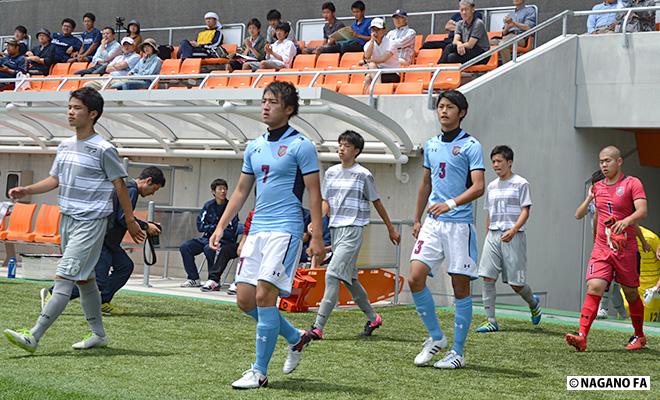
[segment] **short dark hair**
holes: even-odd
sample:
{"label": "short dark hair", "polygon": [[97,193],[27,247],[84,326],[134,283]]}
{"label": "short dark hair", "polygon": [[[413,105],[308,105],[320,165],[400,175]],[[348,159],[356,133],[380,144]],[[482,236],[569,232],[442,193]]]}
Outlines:
{"label": "short dark hair", "polygon": [[105,30],[110,30],[112,34],[115,34],[115,32],[114,28],[110,26],[107,26],[103,28],[102,31]]}
{"label": "short dark hair", "polygon": [[138,177],[138,179],[144,179],[151,178],[151,183],[160,185],[161,187],[165,187],[166,181],[163,171],[159,167],[151,166],[146,168],[142,171]]}
{"label": "short dark hair", "polygon": [[96,18],[94,14],[90,12],[83,14],[83,21],[84,19],[84,18],[88,18],[92,20],[94,23],[96,20]]}
{"label": "short dark hair", "polygon": [[101,116],[103,112],[104,104],[104,100],[100,93],[96,89],[89,87],[83,87],[70,93],[70,99],[75,98],[81,101],[87,108],[88,112],[97,111],[97,115],[94,121],[94,125]]}
{"label": "short dark hair", "polygon": [[592,185],[593,185],[602,180],[606,177],[604,175],[601,170],[597,170],[597,171],[593,173],[591,177],[591,181]]}
{"label": "short dark hair", "polygon": [[267,13],[267,17],[266,17],[268,21],[277,20],[281,20],[282,18],[282,16],[280,12],[276,9],[272,9]]}
{"label": "short dark hair", "polygon": [[322,4],[321,10],[326,10],[326,9],[334,13],[336,10],[335,5],[331,2],[326,2]]}
{"label": "short dark hair", "polygon": [[440,93],[437,100],[436,105],[436,110],[438,107],[440,102],[444,97],[448,100],[453,104],[458,107],[460,111],[465,111],[467,114],[468,108],[468,102],[464,95],[460,91],[454,90],[448,90]]}
{"label": "short dark hair", "polygon": [[359,9],[359,10],[364,11],[366,7],[364,2],[360,0],[353,2],[350,9],[354,9],[352,8]]}
{"label": "short dark hair", "polygon": [[61,23],[61,25],[65,25],[63,24],[68,23],[72,26],[72,29],[75,29],[76,25],[76,23],[73,19],[69,18],[64,18]]}
{"label": "short dark hair", "polygon": [[499,145],[494,147],[490,154],[490,155],[491,160],[495,155],[500,155],[507,161],[513,161],[514,157],[514,153],[512,149],[508,146],[506,145]]}
{"label": "short dark hair", "polygon": [[261,25],[260,21],[256,18],[253,18],[249,20],[247,24],[248,27],[252,25],[256,27],[257,29],[261,29]]}
{"label": "short dark hair", "polygon": [[345,141],[357,148],[359,151],[358,155],[362,153],[364,146],[364,140],[362,136],[358,133],[354,131],[350,130],[345,130],[338,138],[338,143]]}
{"label": "short dark hair", "polygon": [[284,81],[275,81],[268,84],[264,90],[263,94],[270,93],[276,97],[281,99],[284,103],[285,107],[289,106],[293,107],[293,111],[289,118],[291,118],[296,115],[297,115],[299,107],[299,97],[298,92],[296,88],[292,83]]}
{"label": "short dark hair", "polygon": [[17,25],[14,31],[18,31],[25,35],[27,35],[28,32],[26,27],[22,25]]}
{"label": "short dark hair", "polygon": [[210,186],[212,191],[215,191],[218,186],[223,186],[228,189],[228,186],[227,181],[221,178],[217,178],[213,180]]}
{"label": "short dark hair", "polygon": [[275,30],[282,30],[286,32],[287,34],[288,35],[291,29],[290,24],[286,22],[280,22],[275,28]]}

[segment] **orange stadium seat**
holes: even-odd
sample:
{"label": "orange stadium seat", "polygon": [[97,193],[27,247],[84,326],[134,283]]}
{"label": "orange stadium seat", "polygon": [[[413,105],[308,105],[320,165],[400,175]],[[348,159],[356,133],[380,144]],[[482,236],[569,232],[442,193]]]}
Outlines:
{"label": "orange stadium seat", "polygon": [[421,48],[423,44],[424,40],[423,39],[423,35],[419,34],[421,35],[416,35],[415,39],[414,48],[414,53],[417,54]]}
{"label": "orange stadium seat", "polygon": [[[252,76],[234,76],[234,73],[233,73],[229,75],[229,80],[227,86],[230,88],[247,88],[251,87]],[[234,72],[236,73],[248,73],[251,71],[244,71],[239,70]]]}
{"label": "orange stadium seat", "polygon": [[[394,93],[394,83],[378,83],[374,85],[374,90],[373,94],[376,95],[390,95]],[[365,94],[369,94],[369,89],[367,89]]]}
{"label": "orange stadium seat", "polygon": [[74,75],[75,72],[89,68],[88,67],[89,63],[85,62],[73,62],[75,63],[71,63],[68,73],[70,75]]}
{"label": "orange stadium seat", "polygon": [[320,69],[324,69],[328,67],[339,67],[340,55],[339,53],[325,53],[320,55],[316,61],[315,68]]}
{"label": "orange stadium seat", "polygon": [[[323,84],[330,84],[339,85],[349,83],[350,76],[347,72],[346,74],[334,74],[324,75]],[[341,67],[329,67],[325,69],[329,71],[331,70],[344,69],[348,69]]]}
{"label": "orange stadium seat", "polygon": [[[57,90],[58,87],[62,81],[60,80],[50,80],[48,81],[43,81],[39,90],[40,91],[53,91]],[[50,75],[46,78],[63,78],[63,76],[59,75]]]}
{"label": "orange stadium seat", "polygon": [[59,223],[61,216],[59,207],[54,205],[43,204],[40,208],[35,223],[35,230],[30,235],[27,241],[32,241],[42,243],[60,244],[61,238],[59,232]]}
{"label": "orange stadium seat", "polygon": [[79,88],[80,86],[80,80],[67,80],[62,86],[59,90],[63,92],[67,92],[75,90]]}
{"label": "orange stadium seat", "polygon": [[229,53],[236,53],[238,46],[238,45],[234,43],[230,43],[228,44],[223,44],[222,46],[228,54]]}
{"label": "orange stadium seat", "polygon": [[398,94],[422,94],[424,89],[424,85],[420,82],[404,82],[398,84],[394,94],[400,95]]}
{"label": "orange stadium seat", "polygon": [[32,219],[36,210],[37,206],[36,204],[15,203],[10,216],[9,217],[9,222],[6,230],[0,232],[0,240],[23,240],[27,234],[31,232],[32,223]]}
{"label": "orange stadium seat", "polygon": [[200,58],[189,58],[182,61],[179,73],[182,74],[199,74],[201,69],[201,65],[202,59]]}
{"label": "orange stadium seat", "polygon": [[656,25],[656,31],[660,31],[660,23],[656,23],[655,27]]}
{"label": "orange stadium seat", "polygon": [[[300,75],[286,75],[284,76],[276,76],[275,80],[278,81],[282,81],[289,82],[295,85],[298,85]],[[290,68],[284,68],[279,70],[279,72],[296,72],[300,71],[298,69]]]}
{"label": "orange stadium seat", "polygon": [[171,59],[177,59],[178,57],[179,46],[174,46],[171,55]]}
{"label": "orange stadium seat", "polygon": [[326,40],[321,39],[319,40],[311,40],[306,42],[306,47],[309,48],[315,48],[324,45],[325,41]]}
{"label": "orange stadium seat", "polygon": [[448,34],[431,34],[426,37],[425,42],[440,41],[442,41],[448,38]]}
{"label": "orange stadium seat", "polygon": [[314,68],[316,61],[316,56],[313,54],[301,54],[296,56],[293,63],[292,68],[296,69],[301,70],[305,68]]}
{"label": "orange stadium seat", "polygon": [[[303,75],[299,76],[298,86],[303,87],[309,86],[314,77],[314,74],[307,74]],[[313,71],[321,71],[315,68],[304,68],[301,70],[306,72]],[[322,76],[318,78],[322,80]]]}
{"label": "orange stadium seat", "polygon": [[498,67],[498,52],[494,52],[491,56],[486,64],[473,65],[465,70],[465,72],[486,72],[494,70]]}
{"label": "orange stadium seat", "polygon": [[350,52],[348,53],[344,53],[340,61],[339,67],[342,69],[349,69],[353,66],[358,66],[360,61],[364,58],[364,52]]}
{"label": "orange stadium seat", "polygon": [[[365,80],[365,76],[367,76],[363,73],[356,73],[350,75],[350,83],[353,84],[359,84],[363,85]],[[363,66],[355,66],[351,67],[351,70],[366,70],[367,68]]]}
{"label": "orange stadium seat", "polygon": [[344,84],[339,87],[339,93],[343,94],[348,96],[361,95],[364,93],[364,85],[360,83],[361,84],[356,84],[353,83],[349,84]]}
{"label": "orange stadium seat", "polygon": [[297,41],[297,43],[299,49],[303,49],[307,46],[306,45],[304,40],[301,40]]}
{"label": "orange stadium seat", "polygon": [[228,71],[211,71],[210,76],[205,83],[204,88],[207,89],[212,89],[227,88],[229,79],[228,75]]}
{"label": "orange stadium seat", "polygon": [[160,75],[171,75],[178,74],[180,70],[182,62],[182,60],[178,59],[167,59],[163,61],[160,72]]}
{"label": "orange stadium seat", "polygon": [[[256,88],[264,88],[269,84],[275,80],[275,76],[271,75],[272,76],[262,76],[259,80],[256,86]],[[270,72],[274,72],[277,70],[273,69],[258,69],[257,68],[256,73]],[[258,78],[254,77],[253,83]]]}
{"label": "orange stadium seat", "polygon": [[69,63],[57,63],[52,66],[49,75],[63,76],[68,74],[70,69],[71,64]]}
{"label": "orange stadium seat", "polygon": [[437,64],[439,60],[442,55],[442,49],[421,49],[415,59],[415,64],[420,65],[425,65],[430,63]]}
{"label": "orange stadium seat", "polygon": [[[454,89],[460,86],[461,80],[460,71],[441,71],[434,83],[434,90],[443,90]],[[403,82],[407,83],[418,82],[422,83],[424,89],[428,91],[433,72],[431,71],[426,72],[424,71],[415,72],[414,67],[437,66],[436,64],[418,65],[411,65],[408,71],[404,75]],[[460,66],[460,64],[442,64],[442,66],[451,67]]]}

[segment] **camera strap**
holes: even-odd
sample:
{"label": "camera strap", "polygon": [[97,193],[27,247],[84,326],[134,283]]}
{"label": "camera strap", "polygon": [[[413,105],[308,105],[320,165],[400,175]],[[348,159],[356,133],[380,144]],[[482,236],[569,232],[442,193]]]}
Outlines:
{"label": "camera strap", "polygon": [[157,260],[155,249],[152,241],[154,237],[147,235],[147,239],[145,241],[143,248],[143,257],[145,265],[151,266],[155,264]]}

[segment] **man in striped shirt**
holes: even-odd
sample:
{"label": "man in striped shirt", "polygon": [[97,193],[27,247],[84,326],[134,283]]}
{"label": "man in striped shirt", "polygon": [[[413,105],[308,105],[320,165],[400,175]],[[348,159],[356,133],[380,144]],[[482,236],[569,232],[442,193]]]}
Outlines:
{"label": "man in striped shirt", "polygon": [[101,95],[93,88],[81,88],[71,93],[67,114],[69,125],[76,129],[76,135],[61,142],[48,178],[26,187],[15,187],[8,194],[14,201],[28,195],[45,193],[59,187],[59,206],[62,215],[60,225],[62,256],[57,268],[52,296],[44,307],[34,327],[17,331],[6,329],[3,333],[11,343],[31,353],[35,351],[40,340],[46,331],[64,310],[69,301],[75,284],[79,289],[82,308],[92,333],[72,347],[79,350],[107,346],[108,340],[102,322],[101,297],[95,279],[95,267],[100,256],[109,215],[113,212],[112,194],[116,191],[119,202],[124,211],[127,228],[132,238],[137,242],[144,241],[145,235],[136,221],[124,179],[128,175],[119,157],[116,148],[95,132],[94,125],[102,114],[104,101]]}

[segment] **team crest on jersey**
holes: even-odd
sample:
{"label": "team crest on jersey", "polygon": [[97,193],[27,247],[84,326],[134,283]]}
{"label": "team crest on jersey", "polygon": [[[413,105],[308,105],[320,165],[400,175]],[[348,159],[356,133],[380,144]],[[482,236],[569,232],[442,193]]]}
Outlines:
{"label": "team crest on jersey", "polygon": [[288,146],[284,145],[280,145],[279,150],[278,148],[278,153],[277,153],[279,157],[282,157],[287,154],[286,153],[288,148]]}
{"label": "team crest on jersey", "polygon": [[84,146],[85,151],[86,151],[91,155],[96,155],[98,149],[94,147],[90,146]]}
{"label": "team crest on jersey", "polygon": [[452,149],[452,153],[454,156],[458,156],[459,155],[461,150],[461,146],[454,146]]}
{"label": "team crest on jersey", "polygon": [[623,197],[624,192],[624,188],[623,186],[619,186],[618,188],[617,186],[616,192],[617,196],[621,197],[622,195]]}

